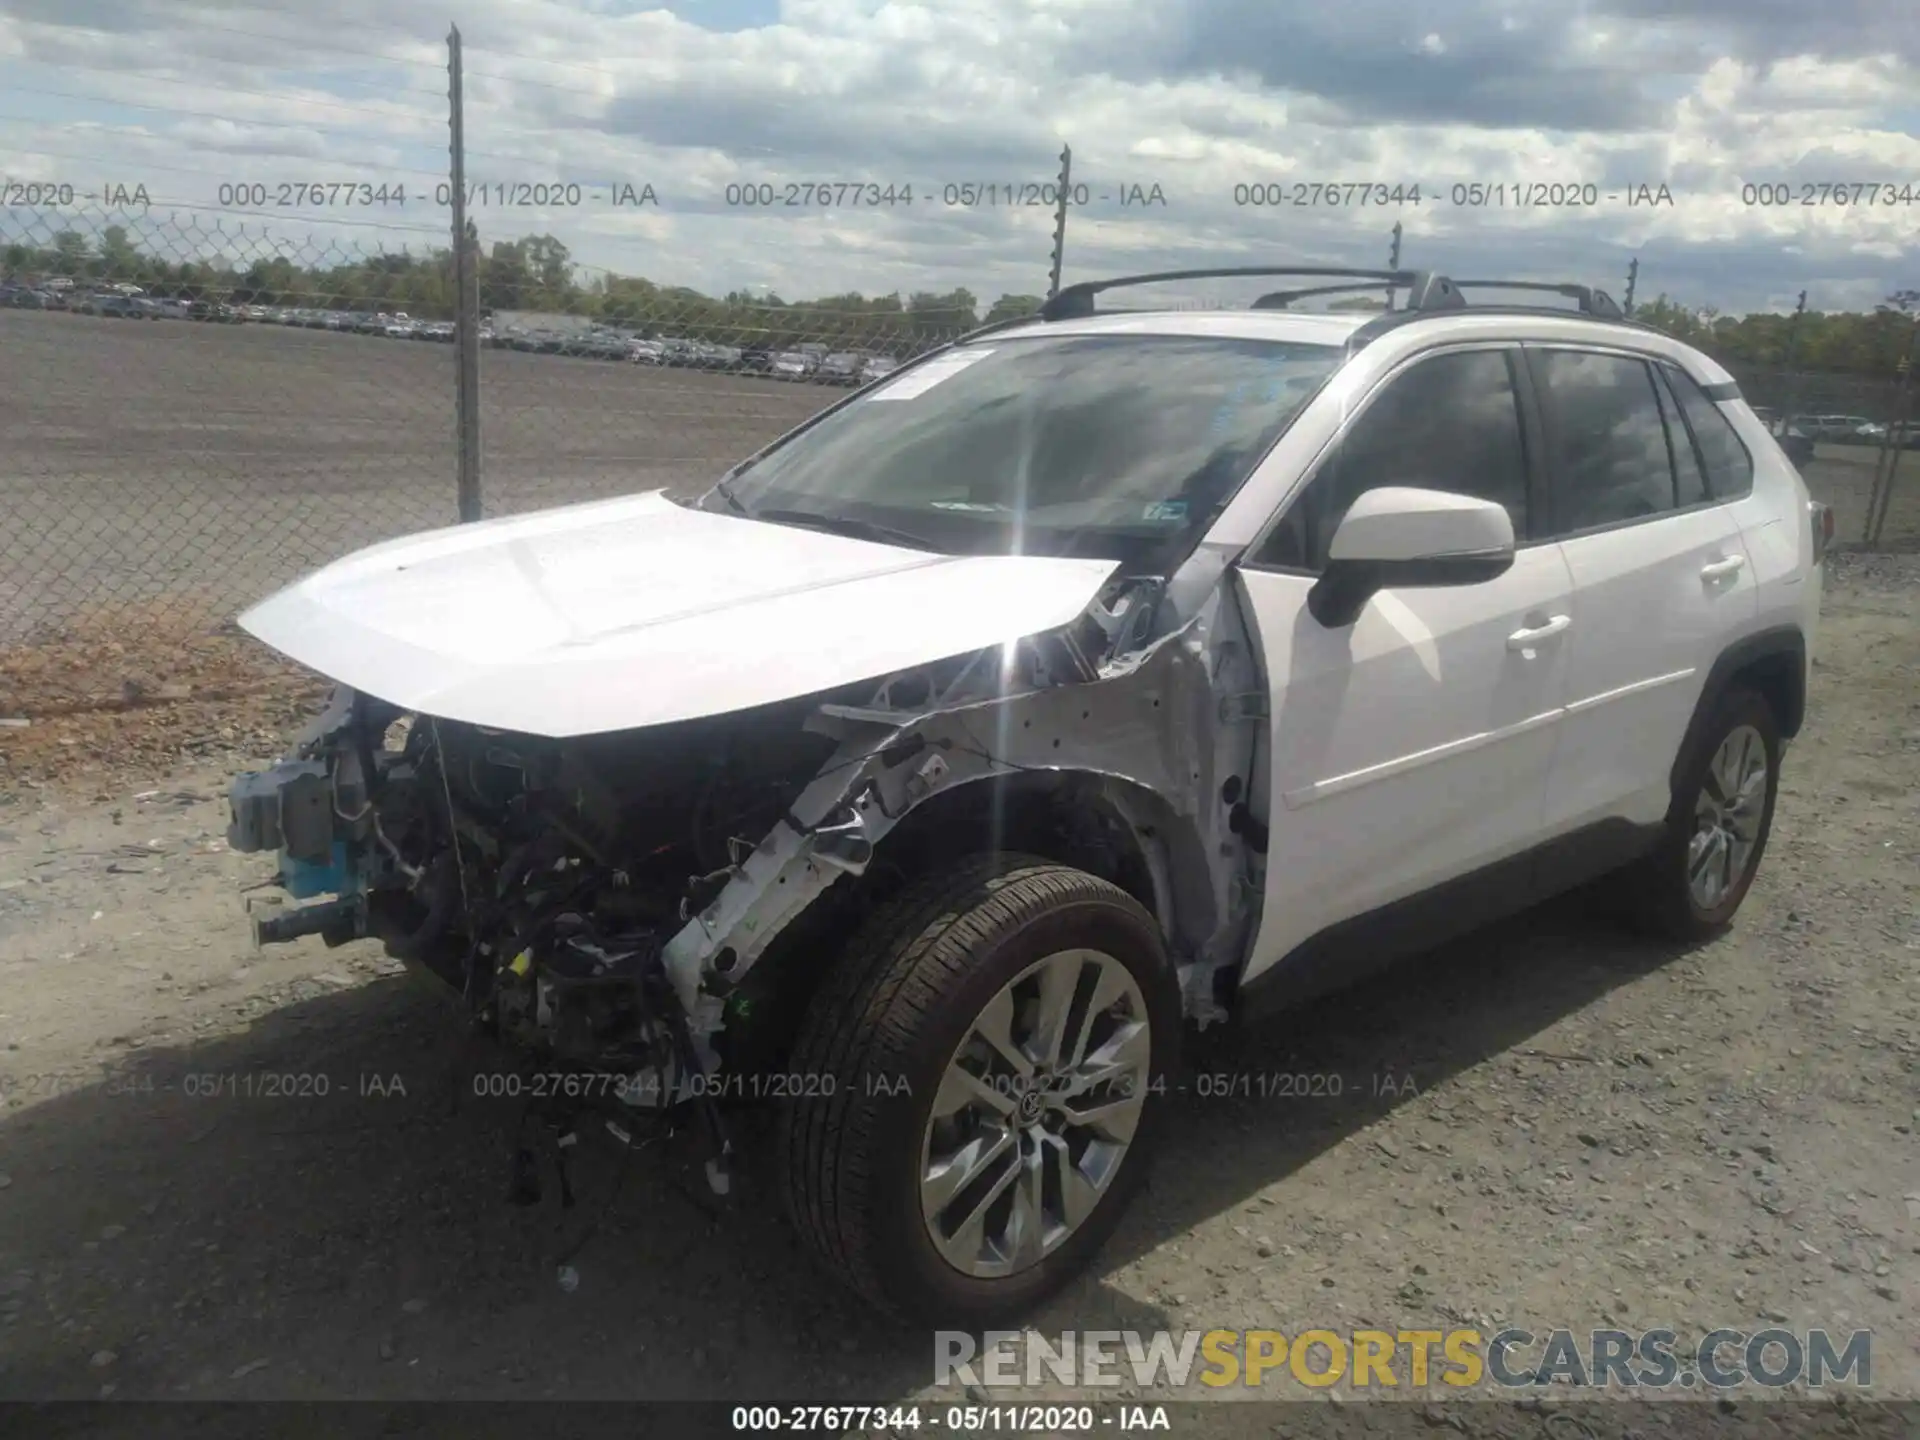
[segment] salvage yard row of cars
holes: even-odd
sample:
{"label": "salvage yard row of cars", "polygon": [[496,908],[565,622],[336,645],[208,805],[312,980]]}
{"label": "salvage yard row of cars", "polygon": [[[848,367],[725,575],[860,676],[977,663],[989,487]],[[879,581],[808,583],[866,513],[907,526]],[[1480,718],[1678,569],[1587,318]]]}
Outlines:
{"label": "salvage yard row of cars", "polygon": [[[649,337],[629,328],[601,325],[566,331],[512,327],[496,331],[491,321],[483,320],[479,339],[487,348],[759,375],[777,379],[851,387],[874,382],[893,372],[900,362],[892,356],[856,350],[834,351],[822,344],[801,344],[785,350],[771,345],[732,346],[675,337]],[[61,310],[104,318],[171,319],[230,324],[255,323],[446,343],[456,338],[452,322],[415,319],[404,312],[369,312],[152,297],[129,285],[93,290],[0,283],[0,307]]]}

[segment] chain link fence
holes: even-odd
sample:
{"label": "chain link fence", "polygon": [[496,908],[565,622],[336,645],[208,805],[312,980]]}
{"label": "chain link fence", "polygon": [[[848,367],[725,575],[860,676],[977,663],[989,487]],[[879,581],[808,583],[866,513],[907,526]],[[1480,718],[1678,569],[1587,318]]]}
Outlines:
{"label": "chain link fence", "polygon": [[542,255],[554,242],[539,238],[493,244],[478,266],[484,514],[494,515],[645,489],[684,495],[706,489],[722,470],[855,388],[979,324],[971,299],[927,295],[871,301],[855,296],[817,303],[779,304],[736,295],[723,300],[672,292],[603,272],[577,269]]}
{"label": "chain link fence", "polygon": [[1897,360],[1886,374],[1848,374],[1735,363],[1729,365],[1750,404],[1805,437],[1813,456],[1800,467],[1817,497],[1834,507],[1838,543],[1842,545],[1905,549],[1920,543],[1920,420],[1908,371],[1899,370]]}
{"label": "chain link fence", "polygon": [[[57,213],[0,212],[0,405],[7,451],[0,474],[0,649],[47,642],[70,632],[204,629],[317,565],[380,539],[455,522],[454,285],[449,247],[424,245],[422,231],[380,230],[350,242],[288,236],[254,220],[64,210]],[[693,489],[863,381],[953,338],[977,321],[938,300],[782,306],[672,294],[606,274],[552,273],[550,241],[496,243],[480,267],[485,509],[489,516],[651,488]]]}
{"label": "chain link fence", "polygon": [[[456,522],[455,280],[449,235],[432,227],[368,224],[321,240],[233,214],[65,209],[0,211],[0,512],[0,656],[90,634],[131,650],[219,627],[246,604],[323,563],[379,539]],[[714,298],[575,265],[559,240],[539,236],[476,245],[483,514],[496,515],[654,488],[686,494],[845,393],[988,319],[967,291],[784,304],[740,294]],[[1920,459],[1870,438],[1817,431],[1808,482],[1838,509],[1842,540],[1860,541],[1879,518],[1880,544],[1920,542]],[[1848,416],[1894,429],[1910,398],[1896,378],[1755,368],[1741,376],[1751,400],[1810,425]],[[25,707],[0,666],[0,713]]]}

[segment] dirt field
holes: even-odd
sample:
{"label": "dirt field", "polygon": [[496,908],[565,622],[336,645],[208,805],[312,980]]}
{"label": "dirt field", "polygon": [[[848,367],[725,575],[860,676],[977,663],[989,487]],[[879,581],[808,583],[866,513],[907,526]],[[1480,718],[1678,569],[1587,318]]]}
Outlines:
{"label": "dirt field", "polygon": [[[450,523],[456,518],[452,347],[274,326],[122,321],[49,312],[0,310],[0,651],[49,628],[122,629],[132,608],[152,633],[146,649],[162,661],[177,632],[199,635],[299,574],[375,540]],[[704,487],[727,466],[839,396],[829,388],[491,349],[482,353],[484,499],[490,515],[650,488]],[[1808,480],[1835,507],[1843,542],[1863,537],[1875,451],[1823,445]],[[1920,451],[1904,455],[1885,539],[1903,545],[1920,542]]]}
{"label": "dirt field", "polygon": [[[456,520],[452,346],[271,326],[126,321],[47,312],[0,310],[0,619],[0,648],[38,629],[137,605],[196,624],[216,622],[314,566],[376,540]],[[499,514],[633,490],[700,484],[842,393],[825,388],[490,349],[482,353],[483,445],[487,513]]]}
{"label": "dirt field", "polygon": [[[366,945],[248,950],[240,898],[271,866],[224,851],[224,785],[233,768],[271,756],[280,715],[143,757],[103,755],[80,787],[0,779],[0,1397],[569,1397],[898,1400],[929,1388],[929,1338],[878,1325],[810,1269],[779,1220],[755,1128],[731,1214],[716,1215],[697,1177],[699,1152],[676,1138],[638,1156],[589,1143],[576,1170],[577,1208],[504,1203],[518,1102],[475,1098],[473,1082],[500,1062],[462,1042],[452,1013]],[[1647,948],[1574,899],[1412,962],[1356,992],[1199,1055],[1151,1190],[1090,1275],[1033,1321],[1034,1328],[1280,1327],[1619,1327],[1872,1329],[1875,1394],[1920,1397],[1920,1205],[1916,865],[1920,860],[1920,557],[1839,556],[1831,579],[1809,727],[1790,753],[1772,850],[1733,932],[1688,954]],[[1201,1075],[1337,1075],[1338,1099],[1223,1099]]]}

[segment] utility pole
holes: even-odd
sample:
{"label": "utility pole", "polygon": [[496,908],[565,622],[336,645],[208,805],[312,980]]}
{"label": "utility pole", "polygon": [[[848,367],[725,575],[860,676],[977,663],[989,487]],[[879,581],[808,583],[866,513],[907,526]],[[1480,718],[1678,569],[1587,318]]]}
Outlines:
{"label": "utility pole", "polygon": [[[1387,268],[1396,272],[1400,269],[1403,232],[1403,224],[1397,220],[1391,230],[1390,248]],[[1395,298],[1395,287],[1390,283],[1387,288],[1386,295],[1387,310],[1392,311]]]}
{"label": "utility pole", "polygon": [[477,237],[467,222],[464,159],[463,86],[461,38],[457,27],[451,27],[448,39],[450,88],[450,191],[456,296],[455,303],[457,483],[458,518],[463,523],[482,519],[479,419]]}
{"label": "utility pole", "polygon": [[1635,256],[1630,263],[1627,274],[1624,298],[1623,313],[1631,319],[1634,307],[1634,301],[1638,272],[1638,260]]}
{"label": "utility pole", "polygon": [[1920,364],[1920,316],[1916,316],[1912,325],[1907,352],[1895,365],[1896,384],[1893,406],[1870,490],[1863,544],[1876,548],[1880,543],[1891,502],[1895,479],[1914,421],[1912,414],[1914,371]]}
{"label": "utility pole", "polygon": [[1071,148],[1063,146],[1060,161],[1061,167],[1059,175],[1048,298],[1052,298],[1058,294],[1061,285],[1067,217],[1070,194]]}
{"label": "utility pole", "polygon": [[1797,415],[1800,398],[1800,382],[1795,369],[1801,323],[1807,308],[1807,291],[1803,289],[1799,294],[1796,307],[1789,321],[1785,362],[1787,373],[1788,402],[1783,420],[1782,435],[1789,432]]}

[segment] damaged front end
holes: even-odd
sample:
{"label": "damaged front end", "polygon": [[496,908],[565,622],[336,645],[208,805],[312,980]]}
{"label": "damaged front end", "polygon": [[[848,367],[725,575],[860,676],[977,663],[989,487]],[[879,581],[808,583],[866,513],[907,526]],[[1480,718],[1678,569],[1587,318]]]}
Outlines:
{"label": "damaged front end", "polygon": [[272,944],[316,934],[331,946],[366,937],[455,990],[480,1028],[541,1064],[620,1077],[604,1095],[652,1109],[686,1097],[686,1078],[711,1069],[661,961],[666,941],[722,889],[759,836],[767,834],[835,745],[800,728],[804,714],[754,713],[616,735],[551,740],[411,714],[340,686],[285,760],[232,783],[229,843],[236,852],[278,852],[280,902],[250,906],[256,943]]}
{"label": "damaged front end", "polygon": [[717,1141],[708,1176],[723,1190],[726,1147],[713,1097],[779,1092],[711,1078],[762,1075],[780,1056],[778,1033],[808,1002],[807,980],[843,946],[862,913],[904,875],[996,849],[1041,854],[1122,883],[1161,921],[1191,1019],[1220,1019],[1221,985],[1243,953],[1257,887],[1240,802],[1263,710],[1240,705],[1260,675],[1236,609],[1214,586],[1170,625],[1160,585],[1118,582],[1072,625],[860,684],[698,720],[554,739],[413,713],[342,686],[281,763],[233,782],[230,842],[237,852],[278,852],[286,902],[257,912],[254,933],[263,945],[315,934],[331,945],[368,937],[457,992],[477,1026],[540,1064],[615,1078],[592,1093],[646,1111],[695,1101]]}

